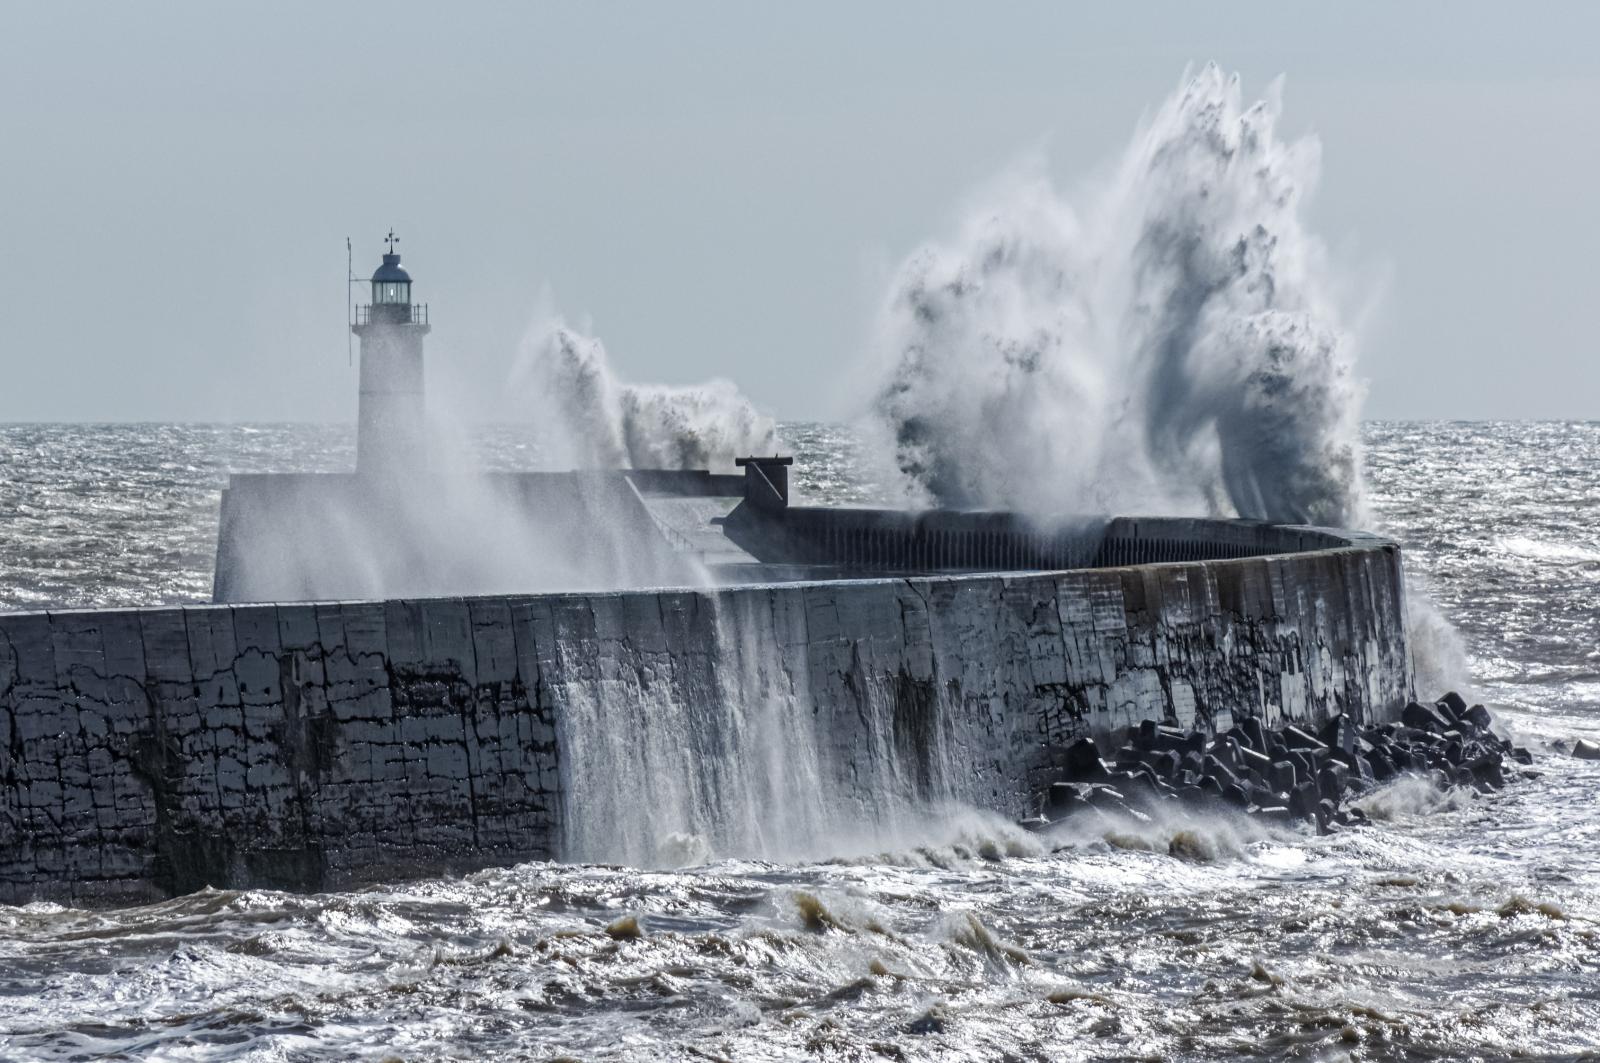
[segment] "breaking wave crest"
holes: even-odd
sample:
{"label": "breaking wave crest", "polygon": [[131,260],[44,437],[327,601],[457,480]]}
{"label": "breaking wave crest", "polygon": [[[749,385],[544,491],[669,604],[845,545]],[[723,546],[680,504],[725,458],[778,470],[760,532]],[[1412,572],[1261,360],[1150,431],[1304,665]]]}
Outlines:
{"label": "breaking wave crest", "polygon": [[1350,349],[1319,242],[1306,230],[1301,209],[1318,176],[1320,147],[1313,137],[1287,141],[1278,134],[1279,95],[1246,106],[1238,81],[1210,65],[1189,80],[1140,130],[1107,180],[1074,206],[1037,170],[1012,175],[970,215],[953,242],[927,244],[904,261],[882,314],[878,344],[889,362],[871,417],[909,499],[942,505],[1007,507],[1041,514],[1152,509],[1339,525],[1363,519],[1357,423],[1360,389],[1352,374]]}
{"label": "breaking wave crest", "polygon": [[[1361,472],[1359,413],[1363,392],[1353,368],[1353,342],[1321,243],[1308,229],[1302,212],[1320,174],[1320,146],[1313,136],[1287,140],[1277,132],[1281,103],[1276,83],[1264,99],[1247,104],[1237,79],[1211,64],[1186,81],[1145,123],[1106,176],[1072,203],[1036,166],[1010,174],[973,208],[953,240],[923,245],[902,264],[882,310],[876,342],[885,366],[867,423],[868,452],[886,456],[878,475],[910,504],[1013,509],[1044,519],[1087,512],[1197,514],[1352,527],[1371,522]],[[1419,683],[1426,689],[1472,688],[1460,638],[1419,583],[1411,581],[1410,627]]]}
{"label": "breaking wave crest", "polygon": [[524,347],[515,377],[534,408],[544,462],[556,468],[649,468],[730,470],[735,456],[776,452],[779,446],[775,422],[757,411],[731,382],[719,379],[695,386],[625,384],[613,371],[603,343],[553,317],[534,328]]}
{"label": "breaking wave crest", "polygon": [[1470,790],[1456,787],[1442,788],[1432,779],[1423,775],[1409,774],[1401,777],[1354,802],[1370,819],[1387,822],[1417,817],[1441,810],[1458,810],[1468,806],[1476,799]]}

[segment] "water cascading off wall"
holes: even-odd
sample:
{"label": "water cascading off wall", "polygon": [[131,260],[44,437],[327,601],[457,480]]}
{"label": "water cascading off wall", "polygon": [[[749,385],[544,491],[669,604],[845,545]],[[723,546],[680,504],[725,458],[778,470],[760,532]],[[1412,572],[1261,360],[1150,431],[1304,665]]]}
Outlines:
{"label": "water cascading off wall", "polygon": [[[1014,510],[1054,524],[1066,513],[1208,514],[1301,523],[1366,524],[1353,344],[1345,295],[1305,214],[1321,161],[1316,139],[1281,135],[1278,90],[1251,104],[1236,79],[1210,65],[1195,74],[1142,126],[1110,171],[1072,203],[1040,172],[1004,181],[952,239],[922,246],[901,265],[885,302],[876,345],[883,363],[864,442],[886,484],[911,505]],[[969,703],[908,661],[904,645],[878,658],[870,639],[845,643],[823,663],[794,645],[816,646],[825,611],[777,604],[763,627],[709,596],[698,607],[712,612],[697,637],[663,649],[638,669],[595,678],[570,691],[565,715],[566,849],[572,858],[668,862],[689,838],[718,855],[798,856],[836,845],[842,835],[881,836],[937,800],[1003,801],[1005,768],[1016,759],[1016,705]],[[615,384],[598,343],[557,326],[538,347],[551,394],[582,397],[585,416],[552,423],[614,462],[658,454],[661,439],[700,439],[705,425],[761,427],[718,394],[634,393]],[[1451,630],[1420,592],[1408,605],[1419,678],[1427,689],[1459,685],[1467,670]],[[712,434],[719,453],[760,433]],[[982,660],[977,648],[960,645],[947,661]],[[856,616],[841,631],[876,630]],[[797,675],[784,660],[808,662]]]}
{"label": "water cascading off wall", "polygon": [[[931,684],[911,681],[876,652],[871,640],[823,639],[846,664],[814,678],[828,689],[812,689],[819,642],[808,622],[805,592],[791,587],[762,592],[661,594],[663,639],[659,645],[612,644],[596,672],[564,682],[557,693],[565,807],[562,856],[569,860],[669,867],[728,857],[789,860],[835,856],[877,848],[926,818],[929,809],[975,796],[958,782],[969,774],[954,769],[958,747]],[[562,643],[556,653],[574,662],[587,648]],[[596,642],[607,642],[597,622]]]}

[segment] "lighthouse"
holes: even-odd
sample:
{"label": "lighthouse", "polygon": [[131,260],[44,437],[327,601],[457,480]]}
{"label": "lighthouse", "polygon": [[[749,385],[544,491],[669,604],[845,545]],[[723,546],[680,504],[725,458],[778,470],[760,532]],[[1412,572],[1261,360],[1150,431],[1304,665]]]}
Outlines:
{"label": "lighthouse", "polygon": [[416,474],[427,465],[424,417],[423,339],[430,332],[427,305],[412,302],[412,280],[397,251],[398,239],[391,229],[385,241],[388,248],[371,280],[371,304],[358,307],[352,330],[360,338],[357,474],[390,477]]}

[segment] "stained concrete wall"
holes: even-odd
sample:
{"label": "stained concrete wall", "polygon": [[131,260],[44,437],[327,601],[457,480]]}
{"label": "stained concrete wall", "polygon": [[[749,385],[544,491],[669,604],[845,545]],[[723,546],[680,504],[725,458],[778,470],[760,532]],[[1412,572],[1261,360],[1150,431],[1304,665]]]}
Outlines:
{"label": "stained concrete wall", "polygon": [[819,582],[634,593],[228,606],[0,615],[0,901],[128,902],[209,886],[320,888],[563,854],[563,820],[584,814],[560,740],[575,698],[603,705],[649,693],[718,711],[732,685],[716,682],[717,671],[765,655],[792,680],[793,711],[815,717],[843,786],[882,751],[860,727],[864,698],[890,713],[899,755],[920,771],[930,732],[961,752],[970,773],[957,792],[999,810],[1019,813],[1052,773],[1060,744],[1082,733],[1108,739],[1147,716],[1224,727],[1242,715],[1315,720],[1341,710],[1373,718],[1397,709],[1412,693],[1399,550],[1385,541],[1356,536],[1314,553],[1054,573]]}

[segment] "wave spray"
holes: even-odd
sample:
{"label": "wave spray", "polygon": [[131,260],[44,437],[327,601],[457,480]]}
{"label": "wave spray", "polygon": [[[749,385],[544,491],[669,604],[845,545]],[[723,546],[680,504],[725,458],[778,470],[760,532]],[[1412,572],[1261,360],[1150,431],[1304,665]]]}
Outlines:
{"label": "wave spray", "polygon": [[1210,65],[1191,78],[1144,124],[1107,178],[1073,206],[1038,169],[1011,174],[971,213],[952,242],[926,244],[903,262],[882,311],[878,343],[887,366],[871,419],[908,500],[949,506],[995,506],[1039,513],[1152,511],[1215,514],[1339,525],[1364,519],[1359,471],[1358,388],[1322,250],[1301,216],[1320,169],[1318,142],[1278,135],[1279,94],[1246,106],[1238,80]]}
{"label": "wave spray", "polygon": [[546,315],[528,334],[513,379],[532,404],[545,464],[552,468],[650,468],[731,470],[736,456],[776,453],[780,446],[774,420],[759,413],[731,382],[719,379],[695,386],[626,383],[613,371],[604,344],[597,338],[567,325],[558,315]]}
{"label": "wave spray", "polygon": [[[1303,214],[1320,172],[1320,145],[1311,135],[1291,140],[1279,135],[1280,85],[1247,105],[1238,79],[1210,64],[1191,77],[1146,121],[1104,177],[1072,204],[1037,167],[1012,173],[973,208],[952,241],[923,245],[902,263],[881,310],[876,343],[884,369],[865,429],[891,467],[881,474],[909,504],[1013,509],[1045,518],[1092,512],[1199,514],[1354,527],[1372,522],[1362,485],[1359,410],[1364,393],[1353,371],[1354,337],[1341,312],[1334,275]],[[1412,580],[1411,629],[1419,683],[1431,691],[1465,683],[1469,668],[1461,641],[1422,586]]]}
{"label": "wave spray", "polygon": [[[1301,216],[1319,167],[1317,142],[1278,136],[1278,95],[1246,106],[1237,80],[1207,66],[1148,119],[1108,177],[1075,209],[1040,172],[1013,174],[969,217],[953,242],[923,246],[902,265],[884,305],[878,338],[885,364],[865,442],[892,467],[888,480],[909,505],[1006,508],[1046,518],[1093,513],[1209,513],[1299,523],[1359,526],[1368,520],[1360,475],[1359,400],[1350,347],[1322,250]],[[568,857],[665,865],[728,855],[786,859],[831,854],[850,835],[874,844],[940,805],[974,799],[969,749],[982,742],[972,733],[911,724],[964,717],[917,710],[918,697],[854,658],[797,677],[771,668],[771,645],[813,638],[809,612],[777,609],[797,630],[762,630],[712,594],[682,604],[713,651],[676,660],[660,675],[601,677],[570,691],[562,738],[564,787],[581,813],[563,825]],[[728,384],[701,389],[641,388],[618,383],[598,342],[557,322],[536,334],[531,367],[578,464],[706,463],[775,445],[771,429]],[[871,738],[865,749],[835,749],[828,719],[816,715],[808,683],[861,671],[868,679],[850,694],[820,700],[861,714]],[[1424,605],[1412,617],[1430,631],[1437,614]],[[1414,638],[1420,653],[1437,641]]]}

